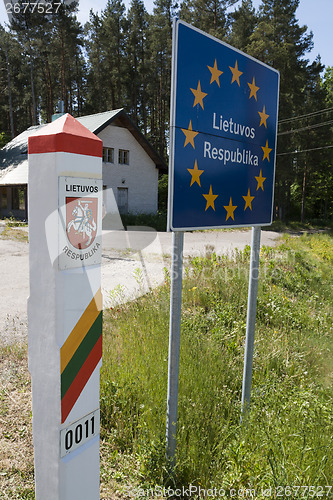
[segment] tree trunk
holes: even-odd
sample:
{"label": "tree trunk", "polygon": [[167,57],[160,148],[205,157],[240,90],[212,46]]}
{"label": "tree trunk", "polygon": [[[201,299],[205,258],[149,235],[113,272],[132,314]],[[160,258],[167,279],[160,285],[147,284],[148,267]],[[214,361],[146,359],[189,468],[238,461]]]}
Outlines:
{"label": "tree trunk", "polygon": [[285,218],[287,222],[288,222],[290,215],[290,208],[291,192],[291,188],[290,183],[291,182],[287,181],[287,192],[286,209]]}
{"label": "tree trunk", "polygon": [[324,220],[327,220],[328,218],[328,200],[326,195],[324,203]]}
{"label": "tree trunk", "polygon": [[11,130],[11,134],[12,140],[15,136],[14,129],[13,113],[12,102],[11,88],[10,73],[10,67],[8,55],[8,46],[6,43],[6,58],[7,70],[8,88],[9,108],[10,122]]}
{"label": "tree trunk", "polygon": [[66,84],[65,77],[65,52],[63,35],[61,35],[61,98],[63,102],[63,111],[64,113],[68,113],[68,100]]}
{"label": "tree trunk", "polygon": [[37,125],[37,116],[35,92],[34,81],[34,69],[32,51],[31,46],[29,41],[30,66],[30,74],[31,84],[32,104],[32,117],[33,125]]}
{"label": "tree trunk", "polygon": [[302,196],[301,215],[301,222],[304,223],[305,217],[305,198],[306,186],[307,168],[307,162],[305,158],[304,170],[303,173],[303,177]]}
{"label": "tree trunk", "polygon": [[76,75],[77,95],[77,107],[78,105],[77,112],[78,116],[81,116],[81,84],[79,66],[78,60],[78,56],[77,54],[75,59],[76,67]]}
{"label": "tree trunk", "polygon": [[46,73],[48,86],[47,99],[47,121],[51,123],[53,112],[53,89],[52,80],[49,62],[47,56],[45,61],[46,67]]}

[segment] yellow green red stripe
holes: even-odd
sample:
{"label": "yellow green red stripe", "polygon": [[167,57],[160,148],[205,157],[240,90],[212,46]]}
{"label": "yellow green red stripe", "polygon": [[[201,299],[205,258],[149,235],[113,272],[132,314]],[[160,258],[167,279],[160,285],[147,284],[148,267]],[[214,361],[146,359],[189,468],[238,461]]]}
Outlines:
{"label": "yellow green red stripe", "polygon": [[61,402],[61,422],[64,423],[66,419],[93,372],[102,356],[102,335],[101,335],[80,370],[77,376],[66,393]]}
{"label": "yellow green red stripe", "polygon": [[65,420],[85,386],[102,356],[102,296],[100,288],[80,318],[60,350],[61,374],[61,402],[62,424]]}
{"label": "yellow green red stripe", "polygon": [[61,348],[60,350],[61,364],[61,373],[62,373],[71,359],[87,333],[95,321],[103,307],[103,302],[101,289],[99,289],[87,307],[72,331]]}
{"label": "yellow green red stripe", "polygon": [[102,312],[100,312],[95,321],[85,336],[65,368],[61,374],[61,398],[62,398],[74,380],[77,374],[81,368],[89,354],[98,340],[101,335],[102,329]]}

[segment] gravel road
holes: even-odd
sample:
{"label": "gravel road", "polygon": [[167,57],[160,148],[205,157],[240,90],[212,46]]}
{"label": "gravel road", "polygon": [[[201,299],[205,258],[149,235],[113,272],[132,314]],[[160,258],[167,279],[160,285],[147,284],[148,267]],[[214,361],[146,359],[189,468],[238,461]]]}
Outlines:
{"label": "gravel road", "polygon": [[[170,269],[172,246],[172,234],[159,232],[141,231],[103,231],[102,274],[102,288],[104,300],[104,307],[109,307],[132,299],[159,285],[164,279],[164,268]],[[0,248],[1,270],[0,291],[2,299],[0,303],[0,342],[4,344],[16,341],[27,341],[27,298],[29,294],[29,275],[28,258],[29,244],[20,241],[1,239],[0,233]],[[242,249],[251,242],[251,230],[223,232],[219,231],[186,233],[184,243],[184,257],[202,255],[214,251],[218,254],[232,253],[235,248]],[[262,230],[261,245],[273,246],[280,234]]]}

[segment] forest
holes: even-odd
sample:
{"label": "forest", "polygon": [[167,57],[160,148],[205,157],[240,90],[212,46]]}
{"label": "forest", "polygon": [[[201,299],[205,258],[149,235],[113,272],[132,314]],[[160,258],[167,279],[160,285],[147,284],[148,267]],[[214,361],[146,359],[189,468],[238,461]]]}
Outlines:
{"label": "forest", "polygon": [[313,34],[310,27],[300,25],[296,15],[300,0],[263,0],[256,11],[251,0],[184,0],[177,3],[171,0],[155,0],[153,14],[148,13],[142,0],[132,0],[128,11],[121,0],[108,0],[100,14],[91,11],[88,22],[82,26],[76,16],[79,3],[62,4],[53,15],[21,9],[5,27],[0,24],[0,147],[30,126],[51,121],[52,114],[59,112],[60,101],[64,110],[75,117],[114,109],[123,108],[163,158],[168,162],[168,146],[171,74],[172,20],[176,16],[275,68],[280,71],[280,92],[274,217],[283,220],[333,219],[333,67],[323,67],[319,55],[313,63],[306,58],[313,47]]}

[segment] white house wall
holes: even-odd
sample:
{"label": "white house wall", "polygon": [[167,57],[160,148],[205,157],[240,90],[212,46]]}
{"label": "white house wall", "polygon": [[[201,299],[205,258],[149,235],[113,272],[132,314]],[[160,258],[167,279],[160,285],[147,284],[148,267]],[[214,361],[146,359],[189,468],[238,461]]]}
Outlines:
{"label": "white house wall", "polygon": [[[100,132],[98,136],[103,142],[103,147],[114,148],[114,163],[107,163],[103,162],[103,185],[108,188],[112,187],[117,203],[118,201],[118,188],[128,188],[128,213],[156,213],[157,209],[158,195],[158,169],[153,161],[129,131],[128,129],[116,126],[111,124]],[[118,155],[119,149],[125,150],[129,150],[129,165],[118,164]],[[109,211],[113,208],[107,206],[105,210]]]}

